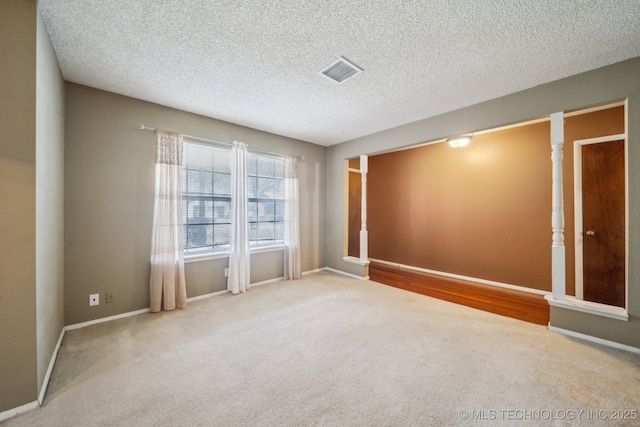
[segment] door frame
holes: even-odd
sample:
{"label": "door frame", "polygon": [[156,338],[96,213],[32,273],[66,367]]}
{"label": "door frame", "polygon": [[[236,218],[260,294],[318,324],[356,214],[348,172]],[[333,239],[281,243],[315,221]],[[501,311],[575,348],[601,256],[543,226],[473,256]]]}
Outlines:
{"label": "door frame", "polygon": [[583,228],[582,211],[583,207],[582,186],[582,146],[591,144],[595,144],[623,140],[624,142],[624,165],[625,187],[624,193],[625,207],[625,310],[628,309],[628,207],[628,147],[626,134],[617,134],[608,136],[579,140],[575,140],[573,144],[574,170],[574,225],[575,247],[575,295],[577,299],[583,300],[583,239],[582,232]]}

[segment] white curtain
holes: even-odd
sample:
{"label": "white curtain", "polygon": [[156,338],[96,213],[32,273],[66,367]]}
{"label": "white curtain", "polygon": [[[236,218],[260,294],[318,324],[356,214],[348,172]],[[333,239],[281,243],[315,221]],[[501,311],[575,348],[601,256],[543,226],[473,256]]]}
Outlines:
{"label": "white curtain", "polygon": [[164,131],[157,131],[156,138],[155,191],[151,257],[150,292],[150,311],[155,312],[162,310],[172,310],[176,308],[186,308],[187,302],[184,268],[182,202],[182,150],[183,144],[182,135]]}
{"label": "white curtain", "polygon": [[298,279],[301,277],[300,254],[299,225],[299,201],[297,171],[297,158],[293,156],[285,156],[284,161],[285,168],[284,175],[285,199],[285,206],[284,261],[284,280]]}
{"label": "white curtain", "polygon": [[247,164],[247,144],[235,141],[231,153],[231,225],[230,248],[229,265],[227,289],[233,293],[246,292],[250,287],[250,260],[248,226],[248,219]]}

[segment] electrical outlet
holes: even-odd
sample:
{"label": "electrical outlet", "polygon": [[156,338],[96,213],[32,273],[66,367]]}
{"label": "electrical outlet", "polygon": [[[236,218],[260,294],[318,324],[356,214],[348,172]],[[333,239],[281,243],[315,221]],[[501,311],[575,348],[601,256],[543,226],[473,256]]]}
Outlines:
{"label": "electrical outlet", "polygon": [[116,302],[116,291],[114,290],[110,291],[107,291],[106,294],[106,303]]}
{"label": "electrical outlet", "polygon": [[94,306],[99,305],[99,294],[90,294],[89,297],[89,306]]}
{"label": "electrical outlet", "polygon": [[228,277],[228,268],[225,268],[224,271],[224,277]]}

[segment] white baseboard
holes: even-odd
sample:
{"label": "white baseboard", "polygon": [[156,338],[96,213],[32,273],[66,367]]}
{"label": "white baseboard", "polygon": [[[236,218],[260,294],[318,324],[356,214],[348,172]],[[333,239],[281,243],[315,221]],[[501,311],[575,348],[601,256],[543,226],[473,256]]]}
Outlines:
{"label": "white baseboard", "polygon": [[326,267],[322,267],[324,268],[320,268],[307,271],[301,273],[302,277],[303,276],[307,275],[321,272],[326,270]]}
{"label": "white baseboard", "polygon": [[260,286],[268,284],[277,282],[285,280],[284,279],[284,277],[278,277],[280,278],[276,278],[263,281],[254,283],[253,283],[249,286],[253,287]]}
{"label": "white baseboard", "polygon": [[626,351],[637,354],[640,354],[640,348],[638,348],[615,342],[584,334],[552,326],[549,323],[548,330],[568,336],[580,339],[602,345]]}
{"label": "white baseboard", "polygon": [[39,405],[43,404],[44,399],[48,385],[57,357],[62,341],[66,331],[64,326],[61,331],[60,335],[55,348],[52,355],[47,371],[44,378],[38,398]]}
{"label": "white baseboard", "polygon": [[147,308],[146,309],[142,309],[134,311],[119,314],[89,321],[71,325],[65,326],[65,330],[67,331],[81,328],[92,325],[106,322],[122,318],[129,317],[141,314],[149,313],[151,309]]}
{"label": "white baseboard", "polygon": [[40,405],[38,400],[31,402],[15,408],[10,409],[0,413],[0,422],[4,421],[20,414],[39,407]]}
{"label": "white baseboard", "polygon": [[229,292],[228,290],[223,290],[215,292],[206,294],[188,298],[186,302],[191,302],[203,299],[205,299],[225,294]]}

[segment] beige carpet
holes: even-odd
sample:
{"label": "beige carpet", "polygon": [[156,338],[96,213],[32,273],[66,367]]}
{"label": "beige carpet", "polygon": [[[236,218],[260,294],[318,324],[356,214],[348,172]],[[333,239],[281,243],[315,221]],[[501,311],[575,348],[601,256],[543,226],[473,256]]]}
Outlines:
{"label": "beige carpet", "polygon": [[617,410],[640,410],[640,356],[564,337],[537,326],[382,285],[321,272],[293,282],[280,282],[254,288],[245,295],[224,295],[191,303],[186,310],[132,317],[70,331],[65,335],[43,407],[3,422],[2,426],[396,426],[461,425],[610,425]]}

